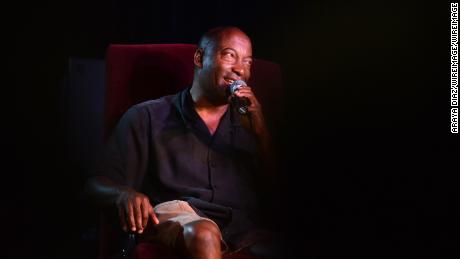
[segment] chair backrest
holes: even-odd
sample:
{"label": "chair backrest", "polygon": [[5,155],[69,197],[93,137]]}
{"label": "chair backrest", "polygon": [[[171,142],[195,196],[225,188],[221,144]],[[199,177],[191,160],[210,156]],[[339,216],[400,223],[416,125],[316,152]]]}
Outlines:
{"label": "chair backrest", "polygon": [[[107,75],[106,109],[105,113],[106,134],[108,134],[122,115],[130,106],[148,99],[155,99],[165,95],[176,93],[192,84],[194,67],[193,60],[194,52],[197,46],[192,44],[139,44],[135,45],[119,44],[113,44],[108,47],[106,55]],[[280,102],[283,90],[281,72],[279,65],[275,63],[255,58],[251,72],[252,76],[248,83],[253,89],[262,105],[268,121],[272,124],[277,123],[280,118],[282,106]]]}

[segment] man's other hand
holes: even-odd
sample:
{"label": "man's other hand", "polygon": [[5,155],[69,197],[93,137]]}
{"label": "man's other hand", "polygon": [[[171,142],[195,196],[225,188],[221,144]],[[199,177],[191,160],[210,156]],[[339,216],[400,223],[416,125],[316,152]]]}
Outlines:
{"label": "man's other hand", "polygon": [[250,104],[248,107],[248,111],[250,112],[250,116],[241,116],[241,122],[243,126],[250,132],[251,132],[258,138],[267,134],[267,129],[265,123],[264,117],[262,112],[262,108],[259,102],[253,92],[251,87],[246,86],[242,86],[239,90],[235,92],[235,95],[240,98],[247,98]]}
{"label": "man's other hand", "polygon": [[121,189],[116,201],[116,205],[118,209],[120,222],[122,229],[127,232],[128,231],[136,232],[140,234],[144,231],[147,225],[149,219],[151,219],[154,224],[158,224],[159,221],[147,196],[134,190],[126,187]]}

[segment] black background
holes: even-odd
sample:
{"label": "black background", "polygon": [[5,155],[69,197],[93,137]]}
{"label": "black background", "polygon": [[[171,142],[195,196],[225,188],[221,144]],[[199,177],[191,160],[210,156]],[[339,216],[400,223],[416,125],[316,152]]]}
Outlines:
{"label": "black background", "polygon": [[289,237],[287,258],[300,258],[319,255],[341,258],[363,255],[371,258],[383,255],[394,257],[439,257],[441,253],[453,252],[458,243],[458,186],[455,175],[458,171],[458,138],[450,134],[449,81],[450,5],[411,1],[340,2],[326,1],[272,2],[238,1],[86,1],[73,1],[20,3],[13,7],[12,17],[5,23],[13,38],[13,47],[5,49],[8,67],[13,69],[15,100],[5,108],[10,127],[5,127],[5,150],[14,150],[13,157],[6,151],[3,214],[9,257],[70,258],[90,258],[94,256],[91,244],[81,239],[86,227],[97,221],[92,210],[81,204],[79,194],[84,178],[78,167],[68,163],[66,155],[65,129],[62,119],[62,83],[65,78],[69,57],[103,58],[108,43],[196,43],[200,35],[209,28],[220,25],[237,25],[253,38],[254,56],[278,62],[282,67],[285,86],[285,113],[280,128],[279,150],[283,167],[280,186],[283,211],[275,212]]}

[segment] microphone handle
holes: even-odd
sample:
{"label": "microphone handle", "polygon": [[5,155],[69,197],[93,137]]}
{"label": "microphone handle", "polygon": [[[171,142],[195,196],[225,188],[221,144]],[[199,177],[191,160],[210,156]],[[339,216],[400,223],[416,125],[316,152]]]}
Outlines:
{"label": "microphone handle", "polygon": [[243,115],[247,115],[248,113],[249,100],[245,97],[240,98],[236,97],[236,103],[238,112]]}

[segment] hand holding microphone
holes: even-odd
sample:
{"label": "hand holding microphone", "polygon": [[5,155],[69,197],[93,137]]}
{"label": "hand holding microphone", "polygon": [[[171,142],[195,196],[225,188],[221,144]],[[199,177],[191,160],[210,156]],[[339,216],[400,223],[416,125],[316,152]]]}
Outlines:
{"label": "hand holding microphone", "polygon": [[247,86],[246,82],[242,80],[235,80],[230,86],[230,91],[233,96],[236,96],[235,100],[238,112],[243,115],[246,115],[248,112],[248,107],[250,104],[248,98],[244,97],[237,97],[236,94],[236,92],[240,90],[243,86]]}
{"label": "hand holding microphone", "polygon": [[236,106],[237,111],[241,114],[241,121],[244,127],[251,131],[257,136],[262,137],[267,135],[267,131],[261,105],[260,104],[254,94],[251,88],[247,86],[246,82],[242,80],[236,80],[230,84],[229,88],[233,98],[233,101]]}

